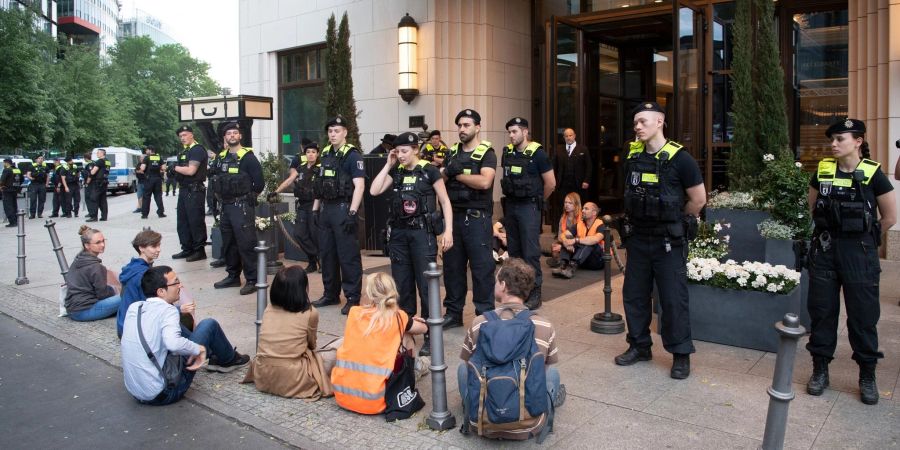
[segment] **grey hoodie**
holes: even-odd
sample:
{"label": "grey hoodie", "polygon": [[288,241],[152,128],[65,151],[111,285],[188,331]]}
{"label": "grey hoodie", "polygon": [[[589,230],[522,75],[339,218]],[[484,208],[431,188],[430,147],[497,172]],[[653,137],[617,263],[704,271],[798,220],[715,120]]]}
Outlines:
{"label": "grey hoodie", "polygon": [[75,257],[65,278],[67,285],[67,293],[65,301],[66,310],[70,313],[89,309],[100,300],[115,295],[114,289],[107,285],[107,270],[102,264],[102,260],[86,251],[82,251]]}

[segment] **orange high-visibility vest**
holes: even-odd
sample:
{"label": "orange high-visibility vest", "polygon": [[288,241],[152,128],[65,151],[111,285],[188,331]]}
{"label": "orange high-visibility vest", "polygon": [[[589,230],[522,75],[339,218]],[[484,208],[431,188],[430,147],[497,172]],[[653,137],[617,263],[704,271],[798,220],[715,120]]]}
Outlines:
{"label": "orange high-visibility vest", "polygon": [[409,319],[404,311],[398,310],[398,319],[394,319],[388,328],[364,336],[364,332],[368,328],[371,316],[368,312],[375,309],[356,306],[350,309],[345,328],[344,341],[336,354],[336,362],[331,377],[336,403],[343,408],[363,414],[375,414],[382,413],[386,407],[384,398],[386,383],[394,368],[396,356],[400,345],[403,332]]}
{"label": "orange high-visibility vest", "polygon": [[577,238],[584,238],[588,236],[601,235],[600,243],[602,243],[603,239],[601,234],[598,230],[603,223],[602,219],[596,218],[590,228],[589,230],[586,225],[583,221],[577,221]]}

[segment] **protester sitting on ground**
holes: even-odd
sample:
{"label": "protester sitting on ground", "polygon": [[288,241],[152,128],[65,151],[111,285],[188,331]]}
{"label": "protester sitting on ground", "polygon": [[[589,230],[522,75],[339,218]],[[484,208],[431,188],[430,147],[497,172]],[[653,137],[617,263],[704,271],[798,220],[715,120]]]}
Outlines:
{"label": "protester sitting on ground", "polygon": [[494,223],[493,228],[493,254],[494,260],[498,263],[508,258],[507,240],[505,228],[501,219]]}
{"label": "protester sitting on ground", "polygon": [[299,266],[291,266],[282,269],[275,275],[270,292],[270,305],[266,307],[262,321],[256,355],[244,379],[244,383],[255,383],[257,390],[285,397],[315,400],[333,395],[329,379],[324,369],[322,359],[316,351],[317,329],[319,318],[318,310],[310,305],[308,293],[308,280],[306,272]]}
{"label": "protester sitting on ground", "polygon": [[121,288],[115,274],[102,265],[99,255],[104,252],[106,241],[104,235],[98,230],[82,225],[79,232],[83,249],[74,259],[65,278],[67,286],[67,293],[65,299],[65,308],[69,318],[78,321],[93,321],[115,316],[121,299],[117,292]]}
{"label": "protester sitting on ground", "polygon": [[398,305],[399,296],[393,278],[385,273],[380,272],[367,276],[364,301],[361,305],[351,307],[345,326],[344,340],[336,355],[336,364],[331,374],[331,380],[337,404],[343,408],[363,414],[380,414],[387,408],[384,398],[387,379],[391,375],[402,339],[405,347],[410,349],[413,344],[408,336],[424,334],[427,330],[426,322],[418,317],[410,318]]}
{"label": "protester sitting on ground", "polygon": [[594,202],[587,202],[582,209],[583,221],[578,222],[575,237],[563,239],[560,257],[560,266],[552,271],[553,276],[569,279],[573,278],[577,269],[598,270],[604,267],[603,255],[604,249],[603,235],[599,228],[604,223],[599,217],[600,208]]}
{"label": "protester sitting on ground", "polygon": [[[544,358],[532,358],[530,353],[525,355],[530,366],[546,368],[542,374],[533,376],[529,369],[527,377],[545,378],[545,390],[538,386],[541,394],[547,394],[554,408],[562,405],[565,399],[565,386],[561,384],[558,369],[554,366],[558,361],[558,351],[555,329],[547,319],[530,310],[523,304],[534,284],[534,269],[520,258],[511,258],[503,262],[496,274],[494,291],[496,303],[495,309],[475,318],[464,339],[460,355],[462,361],[457,370],[458,385],[465,413],[463,431],[467,432],[470,425],[476,425],[468,420],[478,416],[472,408],[479,408],[478,390],[473,393],[471,381],[478,380],[479,374],[484,373],[491,377],[480,365],[490,353],[493,367],[499,367],[499,355],[516,355],[512,348],[502,348],[497,345],[506,344],[523,346],[528,351],[533,348],[530,342],[520,342],[524,338],[532,337],[537,350]],[[490,423],[484,430],[488,436],[509,439],[526,439],[539,433],[546,423],[551,423],[552,417],[533,415],[523,421],[518,421],[520,400],[518,387],[514,387],[516,395],[508,395],[516,405],[509,411],[521,427],[508,423],[501,424],[499,433],[489,433]],[[515,379],[519,379],[520,368],[518,359],[510,359]],[[488,383],[483,395],[487,398],[492,396],[491,386],[503,385]],[[529,398],[527,387],[525,403],[539,404],[538,399]],[[529,319],[532,326],[522,326],[522,320]],[[545,400],[546,412],[553,412]],[[525,387],[530,386],[526,377]]]}
{"label": "protester sitting on ground", "polygon": [[[126,314],[121,345],[122,364],[126,389],[141,403],[153,405],[164,405],[176,402],[183,397],[190,386],[196,371],[202,366],[208,354],[210,358],[207,370],[226,373],[248,364],[251,358],[236,351],[227,338],[218,323],[212,319],[205,319],[198,323],[193,332],[186,331],[180,324],[178,309],[173,305],[180,297],[181,283],[176,273],[169,266],[158,266],[147,269],[140,282],[147,300],[132,303]],[[169,353],[182,356],[184,367],[177,382],[167,384],[161,373]],[[229,361],[223,364],[218,361]]]}
{"label": "protester sitting on ground", "polygon": [[581,213],[582,209],[581,199],[579,194],[575,192],[571,192],[564,197],[564,211],[559,221],[557,238],[551,245],[551,256],[547,261],[548,266],[552,268],[560,267],[560,256],[564,241],[573,238],[577,231],[577,226],[582,223],[582,217]]}

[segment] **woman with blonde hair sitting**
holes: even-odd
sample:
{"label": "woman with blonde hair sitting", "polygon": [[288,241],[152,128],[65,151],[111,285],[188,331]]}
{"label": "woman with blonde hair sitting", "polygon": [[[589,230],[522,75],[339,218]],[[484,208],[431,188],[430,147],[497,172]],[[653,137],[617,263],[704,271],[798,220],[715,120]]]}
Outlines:
{"label": "woman with blonde hair sitting", "polygon": [[551,256],[547,262],[549,267],[558,268],[560,264],[560,254],[563,244],[566,239],[571,239],[576,235],[578,223],[582,223],[582,207],[580,195],[574,191],[566,195],[564,199],[564,211],[560,219],[558,229],[558,236],[551,246]]}
{"label": "woman with blonde hair sitting", "polygon": [[423,334],[428,330],[424,320],[418,317],[410,318],[398,305],[399,296],[393,278],[388,274],[380,272],[367,276],[366,280],[364,304],[351,307],[345,327],[344,340],[336,355],[336,364],[331,374],[331,380],[337,404],[346,409],[363,414],[380,414],[386,409],[384,395],[387,381],[394,369],[396,357],[405,336]]}

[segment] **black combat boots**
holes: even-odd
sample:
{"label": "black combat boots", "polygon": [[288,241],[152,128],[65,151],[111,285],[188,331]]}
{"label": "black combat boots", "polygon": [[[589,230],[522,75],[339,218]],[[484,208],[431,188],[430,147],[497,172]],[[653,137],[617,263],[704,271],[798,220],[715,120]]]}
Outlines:
{"label": "black combat boots", "polygon": [[879,393],[876,384],[875,363],[859,364],[859,383],[860,397],[862,402],[867,405],[874,405],[878,403],[879,397]]}
{"label": "black combat boots", "polygon": [[829,358],[822,356],[813,356],[813,372],[807,384],[807,393],[814,396],[820,396],[829,385],[829,375],[828,370]]}

